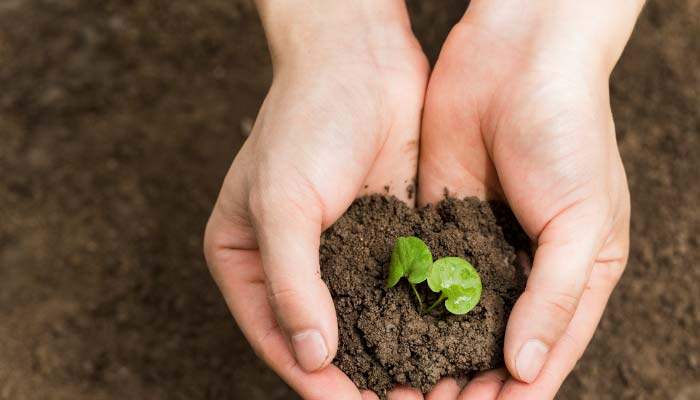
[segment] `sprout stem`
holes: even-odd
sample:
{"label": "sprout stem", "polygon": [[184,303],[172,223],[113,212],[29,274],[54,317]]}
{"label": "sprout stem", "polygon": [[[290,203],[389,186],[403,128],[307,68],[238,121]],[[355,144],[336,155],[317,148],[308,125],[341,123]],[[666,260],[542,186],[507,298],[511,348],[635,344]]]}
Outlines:
{"label": "sprout stem", "polygon": [[429,307],[425,310],[425,313],[429,313],[432,310],[439,304],[447,297],[444,292],[443,292],[437,300]]}
{"label": "sprout stem", "polygon": [[422,299],[417,290],[414,283],[410,283],[410,285],[412,289],[414,294],[418,301],[420,309],[422,310],[424,308]]}

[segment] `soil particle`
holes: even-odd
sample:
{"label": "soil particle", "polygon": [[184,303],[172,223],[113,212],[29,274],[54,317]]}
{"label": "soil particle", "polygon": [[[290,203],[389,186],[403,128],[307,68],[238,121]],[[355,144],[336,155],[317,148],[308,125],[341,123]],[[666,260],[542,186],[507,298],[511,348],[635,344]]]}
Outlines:
{"label": "soil particle", "polygon": [[415,183],[416,179],[414,177],[411,181],[411,182],[406,188],[408,200],[413,199],[413,197],[415,193],[416,186]]}
{"label": "soil particle", "polygon": [[[472,372],[491,369],[502,364],[502,345],[507,318],[515,300],[524,288],[525,276],[517,261],[517,251],[528,249],[528,240],[507,207],[499,203],[483,202],[475,198],[460,200],[448,198],[435,205],[413,210],[395,198],[375,195],[358,199],[341,219],[323,234],[320,251],[322,276],[328,285],[334,298],[340,331],[340,346],[334,363],[360,387],[370,389],[382,396],[396,384],[409,384],[427,393],[441,377],[467,375]],[[398,236],[419,236],[429,245],[435,259],[447,256],[460,256],[470,261],[480,273],[483,284],[482,300],[471,312],[462,316],[450,315],[441,307],[429,315],[422,314],[405,280],[394,288],[385,289],[384,282],[393,244]],[[437,297],[422,284],[418,288],[429,303]]]}

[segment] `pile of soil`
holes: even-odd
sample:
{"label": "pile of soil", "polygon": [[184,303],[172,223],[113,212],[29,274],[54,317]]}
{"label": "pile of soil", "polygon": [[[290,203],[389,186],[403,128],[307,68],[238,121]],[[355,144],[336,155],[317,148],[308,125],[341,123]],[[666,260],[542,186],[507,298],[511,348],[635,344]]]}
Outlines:
{"label": "pile of soil", "polygon": [[[526,278],[519,262],[518,251],[527,252],[528,240],[507,206],[471,198],[460,200],[448,198],[434,206],[412,209],[396,198],[375,195],[356,200],[344,216],[322,235],[320,255],[322,276],[328,285],[335,302],[340,333],[339,349],[334,363],[360,387],[370,389],[381,395],[397,384],[408,384],[427,393],[441,377],[466,375],[472,372],[491,369],[502,365],[502,350],[505,328],[511,308],[524,287]],[[452,315],[441,308],[430,314],[422,313],[404,278],[398,286],[387,289],[385,283],[390,258],[395,241],[399,236],[417,236],[424,240],[431,250],[435,259],[448,256],[461,256],[473,264],[482,277],[483,291],[479,304],[466,315]],[[423,285],[418,285],[429,304],[437,297]]]}

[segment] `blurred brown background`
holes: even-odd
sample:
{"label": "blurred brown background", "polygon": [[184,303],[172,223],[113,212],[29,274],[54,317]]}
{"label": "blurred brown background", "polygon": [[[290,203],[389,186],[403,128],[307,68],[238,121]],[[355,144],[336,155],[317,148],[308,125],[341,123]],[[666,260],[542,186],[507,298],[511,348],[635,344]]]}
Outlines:
{"label": "blurred brown background", "polygon": [[[256,359],[232,321],[204,265],[200,245],[203,227],[223,176],[243,139],[270,82],[271,72],[264,38],[254,9],[246,0],[0,0],[0,399],[290,399],[296,397]],[[700,269],[695,265],[700,256],[700,2],[696,0],[651,0],[612,79],[613,107],[633,198],[632,251],[629,266],[588,352],[560,392],[561,399],[700,399]],[[416,32],[434,60],[442,40],[465,6],[461,0],[414,1],[410,2]]]}

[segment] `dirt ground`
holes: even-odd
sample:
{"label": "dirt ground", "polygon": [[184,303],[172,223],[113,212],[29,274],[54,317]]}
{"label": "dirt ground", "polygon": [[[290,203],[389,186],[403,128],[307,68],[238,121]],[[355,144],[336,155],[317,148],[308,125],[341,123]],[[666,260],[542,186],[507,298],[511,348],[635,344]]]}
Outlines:
{"label": "dirt ground", "polygon": [[[261,27],[249,2],[230,0],[0,0],[0,399],[290,399],[297,398],[252,353],[232,321],[204,265],[200,248],[202,230],[220,183],[269,84],[271,72]],[[700,257],[700,2],[696,0],[651,0],[612,80],[612,98],[620,143],[633,197],[632,249],[629,267],[587,352],[560,392],[560,399],[700,399],[700,269],[695,264]],[[445,34],[464,6],[460,0],[417,1],[410,2],[418,34],[433,59]]]}

